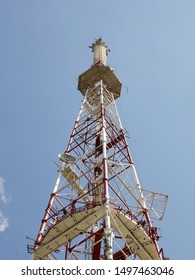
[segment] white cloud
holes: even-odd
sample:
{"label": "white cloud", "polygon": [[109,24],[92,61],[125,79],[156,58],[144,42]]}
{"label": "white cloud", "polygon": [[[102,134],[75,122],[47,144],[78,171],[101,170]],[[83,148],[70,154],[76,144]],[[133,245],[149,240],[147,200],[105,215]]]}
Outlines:
{"label": "white cloud", "polygon": [[7,199],[8,200],[5,193],[4,184],[4,180],[1,176],[0,179],[0,202],[7,203]]}
{"label": "white cloud", "polygon": [[9,226],[8,222],[8,218],[4,217],[3,213],[0,211],[0,232],[4,232],[7,227]]}
{"label": "white cloud", "polygon": [[[5,192],[4,184],[4,180],[1,176],[0,178],[0,203],[3,203],[4,204],[8,202],[8,199]],[[7,227],[9,226],[8,222],[8,218],[4,216],[4,215],[0,209],[0,232],[4,232]]]}

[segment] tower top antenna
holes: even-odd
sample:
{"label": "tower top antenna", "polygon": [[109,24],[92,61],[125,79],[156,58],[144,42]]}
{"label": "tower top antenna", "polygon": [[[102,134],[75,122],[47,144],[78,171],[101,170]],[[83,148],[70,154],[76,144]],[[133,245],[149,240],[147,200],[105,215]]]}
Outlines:
{"label": "tower top antenna", "polygon": [[113,69],[106,65],[107,55],[110,50],[101,37],[99,39],[95,40],[95,42],[90,46],[88,46],[92,49],[93,55],[93,63],[90,68],[79,76],[78,85],[78,90],[85,96],[86,92],[89,88],[93,88],[97,82],[101,80],[102,79],[108,90],[113,94],[115,100],[119,97],[120,97],[121,89],[122,84],[121,83],[114,72]]}
{"label": "tower top antenna", "polygon": [[95,42],[90,46],[88,47],[92,49],[92,52],[94,52],[93,59],[93,64],[101,64],[106,65],[106,62],[108,53],[110,50],[107,45],[103,41],[101,37],[99,39],[95,40]]}

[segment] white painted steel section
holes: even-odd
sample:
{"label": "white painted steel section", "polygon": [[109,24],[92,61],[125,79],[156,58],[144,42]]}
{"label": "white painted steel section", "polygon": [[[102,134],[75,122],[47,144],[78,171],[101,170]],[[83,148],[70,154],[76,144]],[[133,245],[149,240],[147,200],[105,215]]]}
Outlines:
{"label": "white painted steel section", "polygon": [[131,164],[131,168],[132,168],[134,173],[136,184],[136,186],[140,193],[140,197],[139,201],[140,203],[143,207],[143,208],[147,209],[144,196],[142,192],[142,191],[139,180],[137,174],[134,164]]}
{"label": "white painted steel section", "polygon": [[[103,144],[102,142],[103,152],[103,159],[106,159],[107,158],[106,145],[106,135],[105,124],[105,120],[103,120],[102,129],[102,140]],[[101,79],[100,88],[100,102],[102,107],[103,105],[103,111],[104,109],[104,103],[103,88],[102,81]],[[106,174],[105,178],[106,177],[107,179],[107,170],[105,170]]]}
{"label": "white painted steel section", "polygon": [[126,240],[126,244],[140,257],[140,259],[150,260],[155,259],[153,260],[158,260],[160,259],[158,253],[154,244],[150,237],[146,233],[141,226],[137,225],[137,223],[132,220],[126,215],[120,212],[118,212],[114,209],[111,209],[112,215],[112,225],[116,230]]}
{"label": "white painted steel section", "polygon": [[[49,209],[52,205],[54,198],[54,196],[52,196],[50,200],[50,201],[47,211],[45,213],[41,227],[39,233],[37,240],[38,244],[39,243],[43,235],[45,228],[47,224],[47,220],[49,216]],[[55,185],[54,184],[53,194],[57,191],[60,181],[62,175],[60,171],[59,171]]]}
{"label": "white painted steel section", "polygon": [[[54,186],[53,193],[56,193],[58,189],[60,181],[62,175],[61,171],[59,171],[56,182]],[[64,163],[61,164],[64,165]]]}
{"label": "white painted steel section", "polygon": [[108,260],[112,260],[113,259],[112,242],[112,237],[111,224],[109,210],[109,195],[107,179],[108,179],[107,168],[107,162],[106,164],[107,159],[106,140],[106,132],[104,114],[105,113],[104,110],[105,110],[104,105],[104,101],[103,84],[101,79],[100,84],[100,101],[102,108],[102,133],[102,145],[103,151],[104,171],[104,178],[105,182],[104,183],[104,188],[106,188],[105,193],[106,196],[106,200],[104,204],[105,212],[105,221],[106,227],[104,230],[104,232],[106,240],[106,255]]}
{"label": "white painted steel section", "polygon": [[[105,210],[104,206],[101,207],[97,206],[97,207],[73,214],[60,222],[55,224],[48,232],[35,252],[34,257],[36,259],[49,259],[49,255],[62,245],[78,236],[80,231],[84,231],[85,230],[94,224],[94,222],[99,220],[103,217],[105,217]],[[106,241],[111,242],[111,240],[107,240],[109,236],[111,231],[111,227],[115,229],[124,239],[131,250],[132,250],[142,259],[146,259],[150,260],[153,259],[160,260],[158,253],[154,244],[143,228],[130,218],[126,215],[110,207],[109,211],[111,211],[110,222],[111,224],[110,231],[107,227],[105,230],[105,237]]]}
{"label": "white painted steel section", "polygon": [[82,196],[82,198],[87,204],[90,201],[88,196],[85,191],[84,191],[82,186],[77,182],[78,180],[73,180],[73,178],[77,178],[79,179],[79,175],[74,172],[71,167],[72,166],[65,167],[65,165],[62,169],[62,173],[64,177],[69,183],[76,191],[79,196]]}
{"label": "white painted steel section", "polygon": [[64,244],[66,244],[69,240],[73,240],[74,238],[80,234],[80,231],[84,231],[94,224],[94,222],[99,220],[100,219],[104,216],[104,213],[103,208],[98,207],[86,210],[71,215],[64,220],[53,225],[51,228],[42,240],[41,243],[35,252],[35,256],[37,256],[37,258],[44,259],[49,254],[53,252],[58,248]]}

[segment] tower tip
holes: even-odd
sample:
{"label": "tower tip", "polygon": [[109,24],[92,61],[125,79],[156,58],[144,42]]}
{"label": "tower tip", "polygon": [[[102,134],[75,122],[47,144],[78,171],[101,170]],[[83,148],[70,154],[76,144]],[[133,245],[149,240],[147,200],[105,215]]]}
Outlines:
{"label": "tower tip", "polygon": [[101,64],[106,65],[106,57],[110,51],[110,50],[103,40],[102,37],[98,37],[100,38],[96,39],[94,43],[93,42],[91,46],[88,47],[91,48],[93,53],[94,53],[93,60],[93,64]]}

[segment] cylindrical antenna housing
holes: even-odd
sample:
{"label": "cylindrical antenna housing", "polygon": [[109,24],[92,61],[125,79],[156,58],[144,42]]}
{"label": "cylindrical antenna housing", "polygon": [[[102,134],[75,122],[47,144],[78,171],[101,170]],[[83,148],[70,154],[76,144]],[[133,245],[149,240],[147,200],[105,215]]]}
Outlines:
{"label": "cylindrical antenna housing", "polygon": [[103,42],[102,38],[98,38],[91,46],[88,46],[92,49],[93,55],[93,63],[91,67],[86,71],[79,76],[78,86],[78,90],[85,96],[86,93],[89,88],[93,88],[97,82],[98,81],[103,80],[103,82],[106,86],[107,90],[108,90],[113,93],[114,99],[116,99],[121,96],[120,95],[121,91],[121,87],[122,85],[120,81],[117,77],[112,68],[106,65],[106,61],[107,55],[110,50],[107,45]]}
{"label": "cylindrical antenna housing", "polygon": [[88,47],[92,48],[92,52],[94,52],[93,60],[93,64],[102,64],[106,66],[107,55],[110,50],[109,49],[103,41],[102,38],[97,39],[91,46]]}

